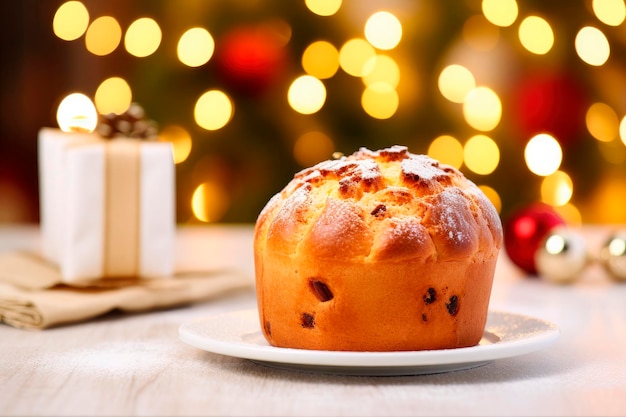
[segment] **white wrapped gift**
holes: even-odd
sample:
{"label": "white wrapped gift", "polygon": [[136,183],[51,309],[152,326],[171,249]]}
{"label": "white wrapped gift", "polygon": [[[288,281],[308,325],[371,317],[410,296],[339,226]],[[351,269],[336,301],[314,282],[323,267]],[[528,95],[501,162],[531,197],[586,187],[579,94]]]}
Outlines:
{"label": "white wrapped gift", "polygon": [[42,254],[46,259],[59,265],[64,282],[71,283],[102,278],[129,277],[152,278],[172,275],[174,266],[175,216],[175,173],[171,143],[124,138],[108,140],[94,133],[65,133],[58,129],[42,128],[39,134],[39,160]]}

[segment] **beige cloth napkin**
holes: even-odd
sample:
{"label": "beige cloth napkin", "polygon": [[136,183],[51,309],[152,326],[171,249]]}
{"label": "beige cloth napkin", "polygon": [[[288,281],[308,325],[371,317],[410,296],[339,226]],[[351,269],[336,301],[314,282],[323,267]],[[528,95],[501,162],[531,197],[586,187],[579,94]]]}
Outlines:
{"label": "beige cloth napkin", "polygon": [[31,329],[42,329],[62,324],[84,321],[116,309],[128,312],[137,312],[186,304],[210,299],[228,291],[252,286],[252,280],[239,272],[230,270],[198,271],[180,272],[171,277],[147,279],[103,279],[78,286],[62,284],[58,268],[34,254],[26,252],[10,252],[0,254],[0,321],[15,327]]}

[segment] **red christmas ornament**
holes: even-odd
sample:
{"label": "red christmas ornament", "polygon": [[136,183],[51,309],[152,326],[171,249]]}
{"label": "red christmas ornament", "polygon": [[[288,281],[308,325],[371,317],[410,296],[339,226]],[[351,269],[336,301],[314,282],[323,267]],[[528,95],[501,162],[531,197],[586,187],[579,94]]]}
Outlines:
{"label": "red christmas ornament", "polygon": [[225,34],[217,43],[215,59],[217,74],[223,83],[227,85],[228,89],[244,95],[254,97],[266,92],[281,76],[284,70],[286,62],[286,54],[284,46],[284,41],[267,27],[262,25],[250,27],[238,27]]}
{"label": "red christmas ornament", "polygon": [[539,133],[547,133],[552,135],[565,147],[574,143],[582,137],[581,133],[585,128],[585,116],[588,105],[587,93],[581,82],[573,76],[564,72],[534,73],[521,80],[518,86],[514,102],[517,107],[513,114],[516,119],[524,141]]}
{"label": "red christmas ornament", "polygon": [[513,212],[504,224],[504,244],[505,250],[510,260],[520,268],[529,274],[537,274],[537,269],[535,263],[535,255],[544,237],[555,227],[561,225],[565,225],[564,219],[549,206],[541,203],[536,203]]}

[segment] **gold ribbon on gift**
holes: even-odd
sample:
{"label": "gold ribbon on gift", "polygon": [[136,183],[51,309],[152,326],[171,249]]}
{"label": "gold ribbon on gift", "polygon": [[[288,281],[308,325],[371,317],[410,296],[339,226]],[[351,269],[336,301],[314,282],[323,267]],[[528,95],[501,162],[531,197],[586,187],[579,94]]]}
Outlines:
{"label": "gold ribbon on gift", "polygon": [[105,195],[104,202],[105,206],[104,215],[104,268],[103,275],[107,277],[126,277],[139,275],[139,265],[140,243],[139,233],[140,199],[140,186],[141,158],[140,151],[141,141],[134,139],[115,139],[108,142],[105,147]]}

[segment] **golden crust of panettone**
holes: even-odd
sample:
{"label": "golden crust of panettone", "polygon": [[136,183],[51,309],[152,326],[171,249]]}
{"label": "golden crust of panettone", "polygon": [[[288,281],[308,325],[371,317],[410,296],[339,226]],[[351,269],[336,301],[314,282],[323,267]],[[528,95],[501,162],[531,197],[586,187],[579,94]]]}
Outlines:
{"label": "golden crust of panettone", "polygon": [[412,154],[404,146],[395,146],[374,152],[364,148],[346,158],[325,161],[297,173],[289,184],[269,201],[259,216],[255,227],[254,246],[258,307],[264,335],[272,345],[310,349],[346,350],[410,350],[450,348],[475,345],[480,339],[484,328],[497,255],[502,244],[502,226],[495,208],[478,188],[456,169],[425,156]]}

